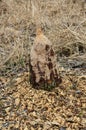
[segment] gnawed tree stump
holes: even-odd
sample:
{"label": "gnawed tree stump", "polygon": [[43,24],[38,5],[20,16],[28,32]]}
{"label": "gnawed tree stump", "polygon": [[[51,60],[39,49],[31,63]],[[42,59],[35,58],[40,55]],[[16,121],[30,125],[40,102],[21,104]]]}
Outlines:
{"label": "gnawed tree stump", "polygon": [[37,29],[36,37],[33,45],[31,49],[30,58],[30,83],[31,83],[33,87],[38,88],[42,88],[47,90],[52,88],[56,86],[60,83],[61,83],[61,77],[59,75],[57,64],[57,58],[54,51],[51,43],[46,36],[44,36],[41,29],[39,29],[41,28]]}

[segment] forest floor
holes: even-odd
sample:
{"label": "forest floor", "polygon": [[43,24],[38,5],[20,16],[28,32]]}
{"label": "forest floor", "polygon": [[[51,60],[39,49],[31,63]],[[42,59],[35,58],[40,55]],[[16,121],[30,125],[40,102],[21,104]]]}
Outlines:
{"label": "forest floor", "polygon": [[16,74],[7,75],[3,76],[0,76],[0,130],[86,130],[86,76],[75,76],[74,71],[71,71],[71,74],[63,74],[62,80],[63,80],[61,85],[57,87],[50,91],[40,90],[34,89],[29,83],[29,72],[25,72],[23,72],[25,71],[19,72]]}

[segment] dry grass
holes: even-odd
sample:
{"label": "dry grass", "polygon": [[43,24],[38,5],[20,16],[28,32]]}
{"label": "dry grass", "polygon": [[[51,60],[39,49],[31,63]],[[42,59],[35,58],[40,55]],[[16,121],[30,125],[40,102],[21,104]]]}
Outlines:
{"label": "dry grass", "polygon": [[19,59],[23,59],[28,61],[30,49],[34,39],[36,27],[40,25],[44,30],[44,32],[49,39],[50,39],[52,43],[55,47],[56,51],[60,57],[60,55],[67,57],[67,59],[76,58],[78,58],[81,54],[82,52],[83,61],[86,62],[86,11],[86,2],[83,0],[84,1],[76,0],[69,0],[71,1],[65,0],[57,0],[59,1],[53,0],[54,1],[49,0],[44,2],[43,0],[38,1],[32,0],[20,0],[22,1],[17,0],[13,1],[14,0],[8,0],[10,1],[2,0],[4,1],[0,1],[0,50],[0,66],[1,68],[6,67],[7,63],[11,64],[14,62],[18,63]]}

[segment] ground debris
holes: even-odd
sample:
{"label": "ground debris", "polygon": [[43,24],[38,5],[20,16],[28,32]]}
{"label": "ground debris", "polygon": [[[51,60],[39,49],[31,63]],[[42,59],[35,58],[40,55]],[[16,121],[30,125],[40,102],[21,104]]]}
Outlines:
{"label": "ground debris", "polygon": [[[51,91],[37,90],[31,87],[28,82],[24,75],[25,74],[19,75],[19,78],[22,79],[24,78],[25,79],[21,81],[23,82],[18,82],[18,80],[15,80],[15,83],[14,83],[10,86],[7,85],[4,89],[1,87],[2,95],[0,95],[0,128],[3,130],[6,128],[12,129],[17,129],[21,128],[26,130],[30,128],[31,129],[47,130],[48,129],[69,130],[81,128],[84,129],[86,125],[85,117],[86,113],[86,108],[85,91],[85,87],[84,85],[86,81],[85,82],[84,78],[80,78],[80,80],[78,80],[78,84],[76,89],[72,88],[71,87],[72,84],[68,76],[65,75],[64,79],[61,85]],[[8,84],[8,79],[7,82]],[[5,83],[6,84],[6,80]],[[17,85],[16,83],[17,81]]]}

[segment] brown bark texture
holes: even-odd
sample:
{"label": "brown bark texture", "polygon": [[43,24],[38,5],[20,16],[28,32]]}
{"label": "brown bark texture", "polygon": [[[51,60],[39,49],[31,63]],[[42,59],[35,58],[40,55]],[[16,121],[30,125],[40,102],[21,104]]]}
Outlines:
{"label": "brown bark texture", "polygon": [[61,83],[61,77],[59,75],[57,63],[57,58],[55,54],[54,50],[51,43],[46,36],[42,33],[41,29],[38,29],[37,32],[36,37],[34,41],[34,43],[31,49],[30,56],[30,83],[31,83],[33,87],[40,89],[50,89],[56,86]]}

